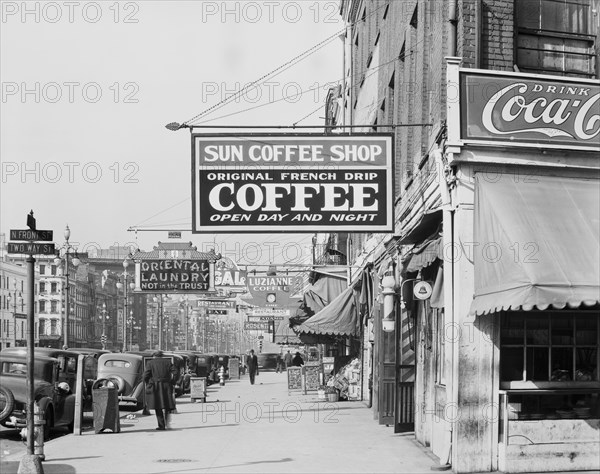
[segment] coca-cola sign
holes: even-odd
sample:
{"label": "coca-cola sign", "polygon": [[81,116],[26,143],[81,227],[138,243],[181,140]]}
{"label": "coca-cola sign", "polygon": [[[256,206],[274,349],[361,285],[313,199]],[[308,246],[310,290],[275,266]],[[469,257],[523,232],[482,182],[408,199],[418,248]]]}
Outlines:
{"label": "coca-cola sign", "polygon": [[498,75],[461,71],[460,75],[461,91],[461,138],[466,141],[475,140],[506,142],[518,145],[538,145],[542,144],[560,146],[564,148],[581,148],[600,149],[600,82],[590,80],[578,80],[509,73]]}

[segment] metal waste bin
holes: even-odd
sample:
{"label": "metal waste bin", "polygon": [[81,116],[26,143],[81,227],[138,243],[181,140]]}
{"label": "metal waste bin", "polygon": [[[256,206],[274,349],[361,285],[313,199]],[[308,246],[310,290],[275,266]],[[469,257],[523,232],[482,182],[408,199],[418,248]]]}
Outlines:
{"label": "metal waste bin", "polygon": [[117,389],[114,387],[103,387],[92,390],[93,408],[93,416],[94,430],[96,434],[108,429],[115,433],[120,432],[119,403]]}

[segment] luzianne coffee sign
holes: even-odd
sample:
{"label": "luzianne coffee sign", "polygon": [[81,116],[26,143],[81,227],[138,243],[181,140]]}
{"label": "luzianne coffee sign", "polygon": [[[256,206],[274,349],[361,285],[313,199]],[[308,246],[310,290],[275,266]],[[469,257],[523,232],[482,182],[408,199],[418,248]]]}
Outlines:
{"label": "luzianne coffee sign", "polygon": [[142,260],[139,265],[139,273],[136,277],[137,288],[142,291],[150,291],[159,292],[170,291],[174,292],[207,291],[214,291],[214,283],[211,279],[210,266],[208,260],[165,259]]}
{"label": "luzianne coffee sign", "polygon": [[193,150],[192,155],[193,233],[216,232],[278,232],[289,231],[304,233],[319,231],[393,232],[393,135],[381,134],[327,135],[216,135],[194,134],[192,138]]}
{"label": "luzianne coffee sign", "polygon": [[460,70],[461,139],[465,141],[475,141],[500,142],[517,145],[545,145],[552,147],[600,150],[600,86],[597,81],[511,73],[493,74]]}

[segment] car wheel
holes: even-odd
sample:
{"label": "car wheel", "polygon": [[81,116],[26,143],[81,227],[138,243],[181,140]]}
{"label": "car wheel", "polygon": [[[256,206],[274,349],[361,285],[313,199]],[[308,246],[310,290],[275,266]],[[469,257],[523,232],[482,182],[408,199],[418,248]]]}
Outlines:
{"label": "car wheel", "polygon": [[15,403],[14,396],[10,389],[0,386],[0,422],[8,418],[12,412],[14,408]]}
{"label": "car wheel", "polygon": [[44,430],[44,441],[48,441],[50,439],[50,435],[51,429],[52,429],[54,424],[54,420],[53,409],[49,406],[45,409],[44,414],[44,416],[45,422],[43,430]]}

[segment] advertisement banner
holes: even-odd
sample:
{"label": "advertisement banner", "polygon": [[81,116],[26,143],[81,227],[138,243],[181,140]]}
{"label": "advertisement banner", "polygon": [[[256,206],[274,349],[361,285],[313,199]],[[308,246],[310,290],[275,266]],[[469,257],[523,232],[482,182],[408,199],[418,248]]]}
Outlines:
{"label": "advertisement banner", "polygon": [[600,150],[600,87],[598,81],[550,76],[510,73],[494,73],[460,69],[460,86],[461,140],[525,146],[537,146],[541,145],[565,149],[579,149]]}
{"label": "advertisement banner", "polygon": [[207,260],[175,259],[158,259],[156,260],[142,260],[136,267],[136,291],[159,292],[195,292],[214,291],[214,278],[211,278],[210,267],[213,265]]}
{"label": "advertisement banner", "polygon": [[[274,276],[266,275],[248,275],[248,287],[251,297],[249,301],[256,306],[269,308],[286,307],[293,303],[298,290],[301,288],[301,278],[296,275],[278,275]],[[251,312],[255,312],[259,309],[255,308]]]}
{"label": "advertisement banner", "polygon": [[197,306],[201,308],[218,309],[235,309],[235,300],[228,300],[206,299],[201,300],[197,300]]}
{"label": "advertisement banner", "polygon": [[318,134],[302,135],[278,134],[252,135],[218,135],[192,134],[192,181],[193,233],[228,232],[232,233],[255,232],[283,232],[312,233],[320,230],[328,232],[345,231],[390,233],[394,231],[393,205],[393,136],[389,134],[324,135]]}

